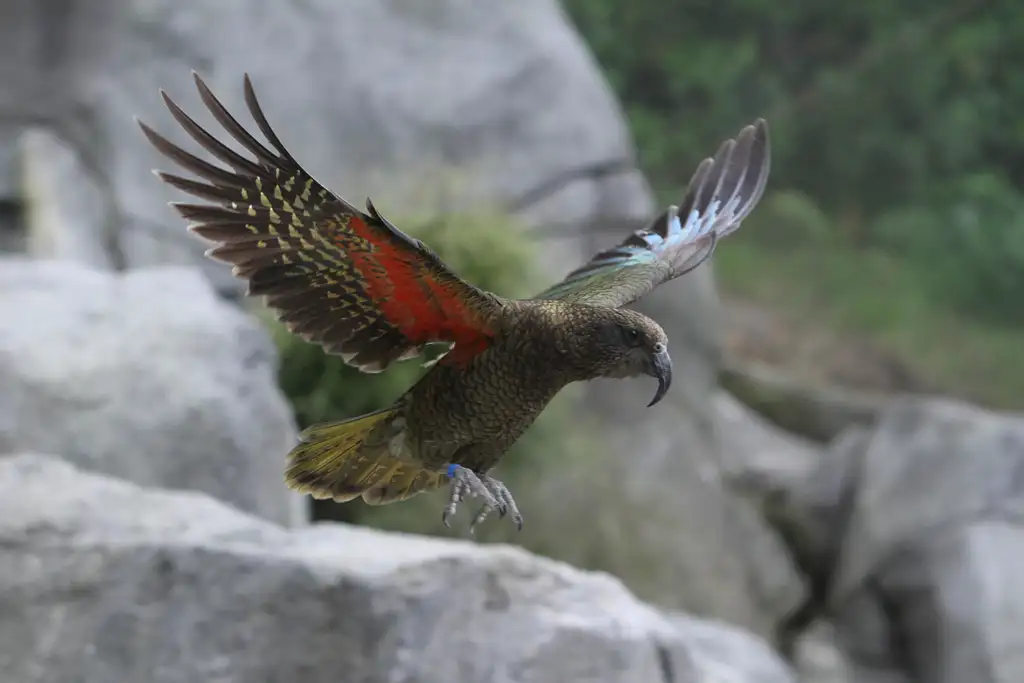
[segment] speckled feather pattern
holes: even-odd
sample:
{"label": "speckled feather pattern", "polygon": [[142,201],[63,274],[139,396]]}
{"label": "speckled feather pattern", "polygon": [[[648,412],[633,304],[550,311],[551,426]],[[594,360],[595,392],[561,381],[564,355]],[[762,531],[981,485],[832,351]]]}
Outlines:
{"label": "speckled feather pattern", "polygon": [[464,367],[437,365],[409,392],[404,402],[409,420],[412,440],[418,447],[417,457],[430,467],[442,467],[451,461],[481,472],[489,470],[533,422],[554,396],[571,381],[582,379],[579,360],[571,357],[576,349],[571,340],[572,328],[568,323],[574,307],[561,304],[528,305],[508,303],[504,320],[505,326],[495,345],[475,357]]}
{"label": "speckled feather pattern", "polygon": [[212,204],[174,204],[194,232],[216,244],[207,255],[231,264],[252,295],[262,295],[290,330],[366,372],[380,371],[396,360],[414,357],[428,342],[453,342],[452,349],[391,407],[360,418],[310,427],[290,454],[285,480],[296,490],[342,502],[360,496],[374,505],[401,500],[444,483],[444,468],[454,462],[481,474],[491,469],[565,385],[602,376],[629,376],[634,370],[623,371],[621,349],[600,340],[610,324],[638,331],[641,345],[664,347],[668,341],[657,322],[623,307],[664,282],[690,271],[709,257],[721,237],[736,229],[763,194],[769,167],[767,126],[760,120],[699,165],[679,207],[672,207],[619,245],[601,253],[532,300],[511,301],[483,291],[459,278],[426,245],[408,236],[381,216],[368,199],[365,213],[323,187],[299,166],[271,129],[258,104],[247,75],[244,82],[245,101],[257,125],[275,151],[268,149],[233,118],[196,74],[201,99],[217,120],[255,159],[246,159],[215,139],[163,94],[171,114],[189,135],[232,170],[208,164],[139,122],[146,136],[160,152],[206,182],[160,172],[163,181]]}
{"label": "speckled feather pattern", "polygon": [[217,244],[206,255],[233,265],[233,274],[248,281],[248,295],[262,295],[292,332],[335,353],[365,372],[380,372],[396,360],[417,356],[429,342],[457,342],[460,352],[474,353],[488,345],[491,319],[498,313],[495,299],[457,277],[427,246],[405,234],[382,217],[368,200],[365,214],[324,188],[296,163],[267,124],[247,78],[245,84],[246,99],[257,124],[277,151],[273,153],[253,137],[230,115],[197,75],[196,83],[204,102],[217,119],[258,161],[247,160],[212,137],[163,93],[165,103],[182,128],[213,155],[233,167],[234,172],[215,167],[183,150],[140,122],[148,139],[160,152],[209,182],[202,183],[167,173],[157,173],[167,184],[220,205],[173,203],[195,233]]}

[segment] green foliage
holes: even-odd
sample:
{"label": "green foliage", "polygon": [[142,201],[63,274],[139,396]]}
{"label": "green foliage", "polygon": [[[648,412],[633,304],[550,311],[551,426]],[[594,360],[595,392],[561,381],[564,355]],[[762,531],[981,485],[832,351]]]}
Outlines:
{"label": "green foliage", "polygon": [[807,194],[795,190],[773,192],[766,196],[757,210],[746,222],[744,232],[752,240],[771,248],[787,248],[797,245],[815,244],[828,241],[833,238],[833,227],[831,219]]}
{"label": "green foliage", "polygon": [[904,256],[918,272],[921,280],[937,298],[971,315],[1006,324],[1024,325],[1024,308],[1020,305],[1024,292],[1024,197],[1012,187],[1004,176],[988,173],[969,175],[944,192],[939,192],[930,207],[910,207],[884,215],[874,227],[879,239]]}
{"label": "green foliage", "polygon": [[936,280],[936,288],[947,293],[963,310],[1015,324],[1024,324],[1024,250],[1024,198],[1009,182],[1005,176],[987,173],[970,176],[961,184],[962,191],[945,211],[948,248],[936,250],[936,267],[945,273]]}
{"label": "green foliage", "polygon": [[771,189],[784,193],[767,199],[751,221],[770,223],[769,213],[781,224],[765,227],[758,239],[789,244],[803,233],[817,242],[822,230],[848,249],[882,249],[904,258],[916,277],[911,284],[930,292],[938,302],[1008,323],[1022,323],[1019,302],[1024,296],[1019,211],[1024,201],[1024,69],[1024,6],[1010,0],[947,2],[869,0],[843,4],[801,0],[783,4],[762,0],[674,3],[655,0],[564,0],[567,8],[623,102],[639,149],[639,157],[664,203],[676,201],[697,160],[711,153],[716,143],[759,115],[770,120],[774,151]]}
{"label": "green foliage", "polygon": [[782,307],[789,315],[811,327],[819,327],[863,337],[899,355],[938,392],[956,396],[998,408],[1024,409],[1024,373],[1015,370],[1020,366],[1020,351],[1024,338],[1020,331],[960,313],[921,285],[920,269],[907,267],[903,260],[879,249],[853,250],[841,242],[798,246],[769,253],[752,239],[752,233],[739,233],[727,249],[718,249],[715,258],[716,275],[723,289],[764,305]]}
{"label": "green foliage", "polygon": [[759,115],[769,117],[775,137],[774,187],[799,187],[830,211],[850,202],[863,203],[869,215],[910,199],[926,200],[935,178],[995,166],[1016,174],[1024,174],[1019,162],[1024,146],[1024,129],[1017,114],[1024,104],[1024,74],[1014,67],[1024,59],[1024,11],[1012,0],[956,5],[913,0],[899,4],[876,0],[842,6],[802,0],[782,5],[764,0],[676,3],[642,0],[626,3],[615,0],[568,0],[565,4],[627,108],[645,167],[662,187],[677,188],[687,180],[695,160],[708,154],[708,145]]}

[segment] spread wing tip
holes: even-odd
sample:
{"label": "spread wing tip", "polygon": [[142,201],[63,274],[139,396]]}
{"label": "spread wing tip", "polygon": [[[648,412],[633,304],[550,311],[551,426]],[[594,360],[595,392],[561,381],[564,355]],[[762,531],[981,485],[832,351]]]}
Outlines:
{"label": "spread wing tip", "polygon": [[[393,362],[418,355],[422,343],[435,340],[454,343],[453,363],[464,363],[489,345],[494,335],[494,319],[500,312],[500,301],[459,278],[434,252],[387,221],[368,197],[364,214],[321,185],[294,160],[269,124],[259,104],[249,73],[243,75],[244,102],[264,141],[258,140],[224,107],[194,68],[191,75],[207,113],[243,148],[236,152],[193,119],[161,87],[159,96],[177,124],[217,164],[200,158],[134,117],[150,145],[191,177],[152,170],[161,181],[206,202],[168,202],[188,224],[188,231],[214,243],[205,251],[206,257],[232,265],[232,276],[247,281],[246,296],[264,296],[279,318],[294,317],[293,333],[324,347],[328,353],[355,354],[344,361],[368,373],[382,372]],[[289,231],[276,228],[284,215],[288,221]]]}
{"label": "spread wing tip", "polygon": [[597,301],[610,305],[622,305],[638,298],[660,283],[692,271],[710,258],[721,238],[736,230],[758,203],[765,189],[770,169],[770,133],[766,119],[759,117],[719,145],[714,155],[701,160],[696,167],[680,204],[669,206],[644,228],[631,234],[617,246],[598,253],[587,263],[572,272],[562,281],[540,294],[538,298],[572,298]]}

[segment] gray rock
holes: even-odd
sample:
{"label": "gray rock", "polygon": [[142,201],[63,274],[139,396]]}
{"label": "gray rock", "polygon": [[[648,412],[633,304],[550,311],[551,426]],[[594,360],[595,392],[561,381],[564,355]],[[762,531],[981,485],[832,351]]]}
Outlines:
{"label": "gray rock", "polygon": [[[71,147],[74,160],[71,166],[80,165],[88,169],[89,177],[78,176],[81,184],[102,188],[104,195],[100,209],[104,219],[102,226],[84,225],[85,234],[103,231],[108,234],[108,242],[117,233],[117,199],[110,190],[110,178],[102,171],[110,157],[116,153],[116,143],[99,124],[91,105],[95,92],[91,87],[96,75],[106,73],[117,62],[130,64],[131,58],[118,52],[111,38],[125,29],[126,1],[111,0],[100,3],[70,2],[63,0],[8,0],[0,4],[0,199],[10,199],[22,191],[19,134],[26,127],[36,126],[46,128]],[[71,196],[48,200],[70,205],[57,211],[75,215],[75,208],[83,200],[92,201],[88,194],[66,188]],[[2,248],[22,251],[27,245],[23,235],[4,235]],[[5,228],[22,232],[25,228],[20,217],[2,217]],[[63,154],[51,163],[59,169],[68,166]],[[84,226],[81,221],[64,229],[77,230]],[[80,258],[88,259],[93,253],[89,249]]]}
{"label": "gray rock", "polygon": [[877,682],[951,683],[961,681],[995,683],[1024,680],[1024,667],[1018,654],[1024,647],[1024,581],[1019,570],[1024,558],[1024,418],[993,413],[962,403],[943,400],[895,400],[872,432],[860,428],[840,439],[802,492],[792,498],[794,514],[802,508],[819,548],[808,569],[816,575],[821,610],[834,618],[838,642],[850,659],[855,680]]}
{"label": "gray rock", "polygon": [[717,425],[724,454],[722,466],[730,483],[738,488],[762,496],[788,491],[806,480],[820,464],[821,450],[820,445],[804,437],[784,431],[726,391],[717,391],[714,397],[714,406],[719,419]]}
{"label": "gray rock", "polygon": [[[553,0],[530,0],[514,3],[447,0],[426,6],[413,2],[307,0],[301,3],[238,0],[179,3],[166,0],[120,0],[100,5],[84,0],[61,2],[41,12],[37,0],[12,0],[0,16],[0,63],[17,67],[0,69],[0,89],[25,117],[47,121],[81,156],[76,174],[107,174],[90,182],[110,190],[106,198],[126,226],[120,240],[126,264],[197,263],[220,289],[238,291],[227,270],[202,259],[202,244],[186,234],[179,218],[164,203],[181,196],[152,177],[149,169],[164,162],[147,143],[131,118],[135,115],[185,141],[164,108],[156,89],[164,88],[206,125],[214,122],[199,103],[189,72],[197,68],[232,110],[243,112],[241,73],[250,72],[270,121],[300,161],[324,182],[358,203],[369,192],[387,214],[422,210],[439,190],[456,191],[456,203],[487,201],[514,207],[536,226],[556,219],[575,230],[599,217],[622,226],[644,219],[652,209],[649,189],[634,168],[632,144],[619,107],[581,39]],[[82,200],[54,193],[42,201],[71,203],[70,213]],[[58,52],[44,47],[60,36],[68,38]],[[102,232],[97,226],[71,225],[66,228]],[[52,163],[67,168],[75,163],[55,158]]]}
{"label": "gray rock", "polygon": [[250,512],[284,524],[301,523],[305,517],[303,500],[285,488],[282,477],[284,455],[295,442],[296,433],[291,411],[276,385],[277,358],[266,332],[250,317],[218,299],[200,274],[191,269],[172,267],[137,270],[120,276],[64,262],[33,262],[11,259],[0,261],[0,314],[6,325],[0,340],[0,453],[33,450],[59,453],[83,468],[117,475],[141,484],[200,490]]}
{"label": "gray rock", "polygon": [[21,454],[0,462],[0,665],[6,680],[19,683],[164,683],[204,681],[489,682],[538,681],[624,683],[787,683],[793,676],[762,642],[733,628],[660,613],[632,597],[618,581],[606,575],[582,572],[511,547],[435,540],[330,524],[288,530],[243,514],[199,493],[146,490],[129,483],[81,471],[56,458]]}
{"label": "gray rock", "polygon": [[20,127],[5,123],[0,115],[0,253],[23,253],[26,249],[26,243],[23,186],[21,175],[18,143]]}
{"label": "gray rock", "polygon": [[809,383],[764,363],[733,358],[722,365],[721,385],[776,424],[789,431],[822,443],[827,443],[852,426],[871,426],[892,399],[885,393]]}
{"label": "gray rock", "polygon": [[[27,235],[27,253],[49,259],[66,260],[104,269],[112,269],[116,265],[110,253],[109,235],[104,228],[107,218],[104,195],[86,169],[81,166],[81,160],[64,141],[47,129],[36,127],[25,132],[21,137],[24,198],[28,210],[27,223],[32,226]],[[51,201],[52,197],[62,197],[62,201]]]}
{"label": "gray rock", "polygon": [[[833,626],[821,620],[808,630],[797,644],[794,654],[793,663],[800,683],[858,683],[858,679],[852,677],[849,662],[837,645]],[[882,683],[873,679],[871,683]]]}
{"label": "gray rock", "polygon": [[776,498],[812,471],[821,454],[815,444],[779,429],[723,391],[714,393],[712,403],[717,418],[716,430],[721,456],[719,479],[723,497],[730,501],[734,535],[742,541],[735,552],[747,568],[749,589],[759,608],[761,632],[769,634],[783,616],[792,611],[801,601],[805,593],[804,583],[783,540],[770,525],[770,509]]}
{"label": "gray rock", "polygon": [[0,117],[0,201],[9,201],[13,199],[20,199],[22,194],[22,185],[20,177],[19,166],[18,134],[20,127],[16,127],[10,124],[4,124]]}
{"label": "gray rock", "polygon": [[705,678],[697,679],[726,682],[755,681],[759,683],[783,683],[793,680],[793,672],[782,663],[777,653],[763,641],[753,639],[749,633],[723,622],[695,618],[691,616],[679,613],[670,615],[673,626],[685,635],[687,642],[691,644],[693,662]]}
{"label": "gray rock", "polygon": [[[821,447],[816,443],[781,430],[724,391],[716,395],[716,405],[720,414],[724,451],[733,457],[726,465],[725,475],[731,489],[746,498],[763,516],[757,521],[770,523],[778,535],[752,533],[746,556],[758,566],[759,594],[779,597],[770,607],[788,609],[789,617],[805,599],[811,598],[816,608],[820,598],[807,594],[817,590],[818,577],[814,570],[834,558],[834,530],[829,522],[842,510],[840,493],[847,480],[845,471],[836,471],[843,461],[837,458],[824,459]],[[798,633],[788,633],[785,626],[776,630],[777,644],[791,653],[802,683],[852,683],[845,656],[839,651],[832,627],[820,621],[813,624],[802,624]]]}

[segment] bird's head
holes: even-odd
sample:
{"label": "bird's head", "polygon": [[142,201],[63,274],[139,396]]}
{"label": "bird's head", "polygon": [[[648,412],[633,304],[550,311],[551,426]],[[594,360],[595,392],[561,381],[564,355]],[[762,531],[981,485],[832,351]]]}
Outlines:
{"label": "bird's head", "polygon": [[649,406],[653,406],[665,396],[672,382],[672,363],[668,351],[668,339],[666,333],[658,323],[643,314],[627,309],[594,309],[594,314],[585,326],[586,332],[575,352],[587,356],[594,377],[623,378],[647,375],[658,379],[658,389]]}

